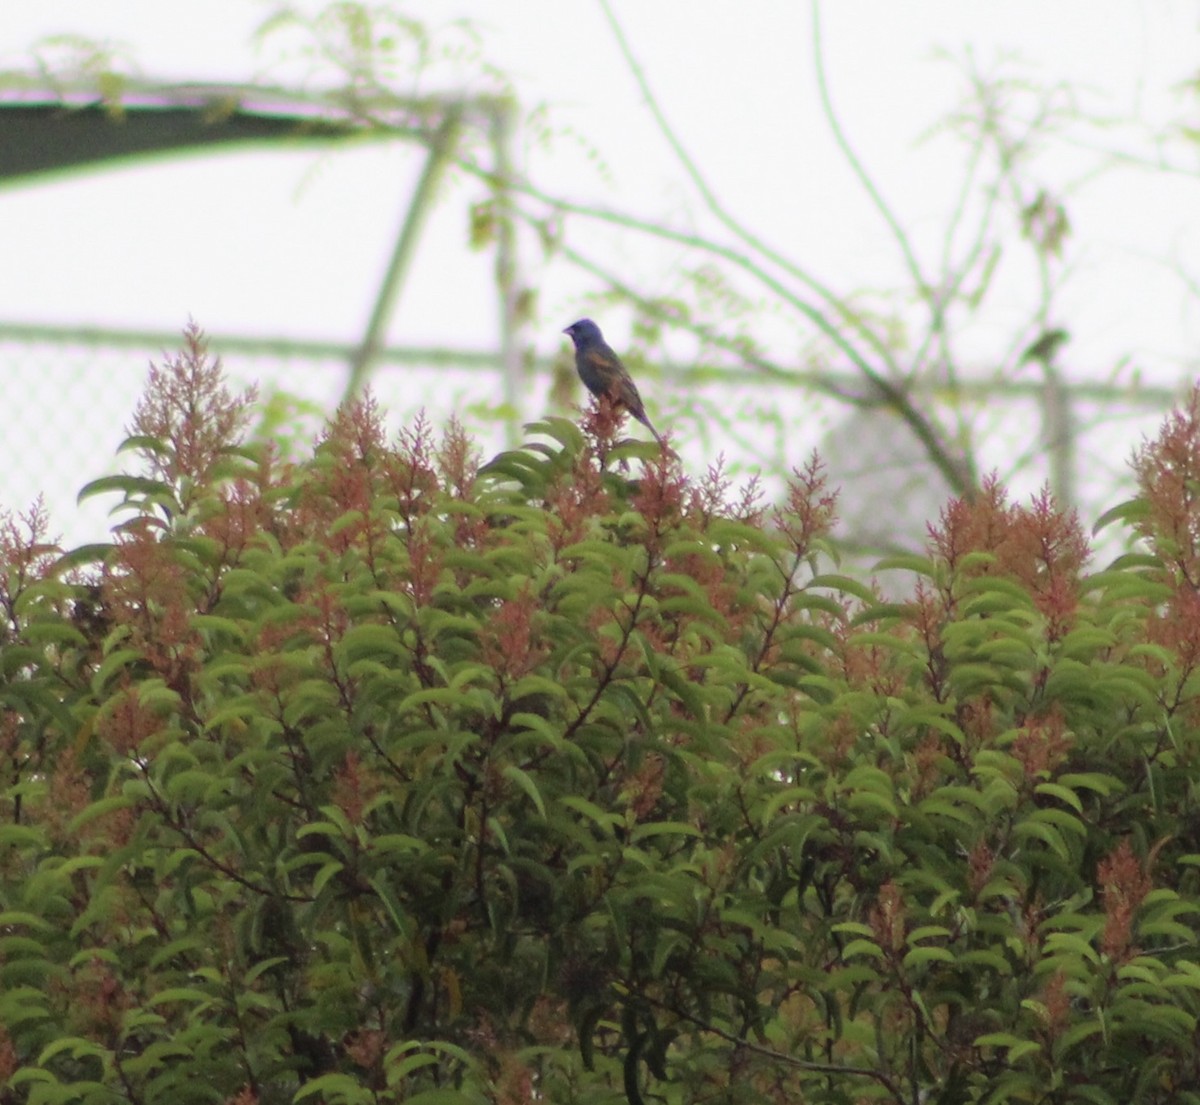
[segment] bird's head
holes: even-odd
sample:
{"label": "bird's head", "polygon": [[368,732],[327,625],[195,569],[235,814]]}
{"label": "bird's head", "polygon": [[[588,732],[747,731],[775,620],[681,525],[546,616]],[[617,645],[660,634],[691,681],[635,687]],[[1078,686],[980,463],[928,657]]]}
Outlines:
{"label": "bird's head", "polygon": [[583,318],[566,327],[563,332],[570,336],[576,346],[603,341],[600,329],[591,319]]}

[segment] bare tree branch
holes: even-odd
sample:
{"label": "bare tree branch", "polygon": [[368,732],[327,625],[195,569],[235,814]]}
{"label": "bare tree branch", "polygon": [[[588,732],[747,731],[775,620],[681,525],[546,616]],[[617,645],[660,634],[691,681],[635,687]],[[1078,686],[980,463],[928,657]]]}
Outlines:
{"label": "bare tree branch", "polygon": [[832,104],[825,69],[819,0],[812,0],[813,50],[818,87],[825,116],[838,147],[874,205],[886,222],[902,254],[918,292],[923,296],[929,295],[929,284],[921,270],[909,237],[874,183],[846,137]]}

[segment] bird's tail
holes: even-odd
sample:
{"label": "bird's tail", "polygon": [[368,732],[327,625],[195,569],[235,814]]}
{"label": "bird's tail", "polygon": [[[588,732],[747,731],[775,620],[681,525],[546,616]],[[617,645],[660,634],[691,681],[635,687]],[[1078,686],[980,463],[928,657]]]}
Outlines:
{"label": "bird's tail", "polygon": [[662,450],[672,458],[679,459],[677,453],[670,447],[666,441],[653,425],[647,416],[643,413],[640,417],[636,416],[638,421],[642,423],[651,433]]}

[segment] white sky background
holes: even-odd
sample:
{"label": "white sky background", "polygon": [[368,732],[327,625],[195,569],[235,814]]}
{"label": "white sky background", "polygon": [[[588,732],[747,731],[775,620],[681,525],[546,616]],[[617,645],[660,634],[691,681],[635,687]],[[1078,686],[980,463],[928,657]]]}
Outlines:
{"label": "white sky background", "polygon": [[[0,320],[173,329],[194,318],[210,333],[281,335],[352,341],[360,338],[420,161],[418,151],[395,145],[282,153],[245,152],[138,163],[0,190]],[[1200,124],[1200,100],[1178,87],[1198,72],[1198,8],[1181,0],[963,2],[959,0],[826,0],[823,11],[826,68],[836,108],[852,144],[921,252],[932,260],[962,177],[962,148],[944,139],[920,140],[963,96],[960,70],[934,54],[972,49],[982,71],[1015,56],[1009,72],[1073,86],[1084,109],[1162,132],[1184,119]],[[814,77],[810,7],[794,0],[612,0],[668,119],[724,204],[756,232],[840,291],[898,286],[905,279],[894,244],[835,148],[820,110]],[[677,223],[706,225],[700,203],[658,134],[598,5],[587,0],[423,0],[400,9],[432,27],[466,16],[479,29],[481,53],[510,75],[525,108],[544,103],[552,142],[522,148],[522,167],[544,190]],[[1046,186],[1065,195],[1072,221],[1071,274],[1053,321],[1072,330],[1067,363],[1075,375],[1175,383],[1196,376],[1197,304],[1170,263],[1200,280],[1200,174],[1164,177],[1122,169],[1083,179],[1099,163],[1096,154],[1063,144],[1049,148],[1037,164]],[[292,82],[306,75],[302,63],[277,61],[289,37],[252,47],[252,31],[274,6],[247,0],[165,3],[161,0],[43,0],[5,5],[2,65],[26,69],[31,44],[48,34],[73,33],[121,43],[139,73],[154,79]],[[111,457],[144,379],[145,359],[129,353],[75,365],[83,384],[65,384],[50,370],[51,352],[24,359],[7,344],[0,352],[29,402],[1,453],[0,504],[20,508],[45,487],[57,527],[72,541],[94,536],[103,512],[73,518],[73,489],[114,469]],[[393,343],[495,346],[498,321],[488,258],[467,247],[467,207],[483,197],[480,186],[463,179],[448,189],[427,231],[388,335]],[[652,295],[679,293],[682,256],[570,224],[570,237]],[[530,251],[526,269],[539,293],[536,345],[544,354],[566,349],[562,327],[580,314],[592,283],[561,263],[544,267]],[[419,386],[392,376],[376,388],[401,417],[422,404],[438,422],[463,400],[460,383],[425,379]],[[961,352],[985,363],[1013,333],[1017,309],[1000,295]],[[293,366],[279,382],[325,402],[337,397],[343,378],[332,368],[306,374]],[[825,408],[811,418],[799,407],[793,444],[798,464],[840,415]],[[765,318],[761,338],[779,357],[801,356],[802,331],[788,320]],[[673,376],[643,388],[662,428],[671,427]],[[1102,483],[1121,470],[1137,434],[1126,427],[1115,433]],[[683,450],[697,470],[714,459],[721,443],[699,433]],[[1150,153],[1135,126],[1120,126],[1105,137],[1115,148]],[[615,347],[625,348],[629,316],[616,311],[599,319]],[[262,375],[269,365],[225,363],[237,380]],[[998,436],[990,465],[1026,444]],[[545,411],[543,381],[524,412],[530,419]],[[578,137],[585,135],[609,171],[597,173]],[[1174,160],[1196,166],[1196,147],[1175,146]],[[684,366],[691,350],[683,343],[668,350]],[[75,449],[65,465],[62,439]]]}

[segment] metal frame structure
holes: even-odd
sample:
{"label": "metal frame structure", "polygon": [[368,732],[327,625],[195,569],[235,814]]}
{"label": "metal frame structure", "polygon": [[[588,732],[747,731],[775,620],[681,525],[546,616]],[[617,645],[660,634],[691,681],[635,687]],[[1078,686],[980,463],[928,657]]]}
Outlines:
{"label": "metal frame structure", "polygon": [[[357,394],[381,360],[442,362],[459,360],[445,351],[385,349],[386,330],[399,302],[428,211],[446,167],[453,162],[465,127],[482,131],[492,152],[489,178],[496,200],[495,274],[500,320],[499,356],[481,358],[500,368],[507,409],[517,413],[524,388],[521,336],[519,259],[510,193],[515,105],[505,98],[447,96],[412,100],[396,99],[368,110],[339,96],[315,97],[292,90],[221,84],[169,84],[132,81],[121,87],[119,101],[100,101],[92,88],[28,89],[19,98],[0,103],[0,123],[4,136],[4,156],[0,164],[0,183],[27,184],[52,173],[86,170],[152,155],[192,153],[200,149],[252,143],[292,148],[298,142],[335,142],[367,136],[414,142],[427,148],[425,164],[414,192],[407,199],[387,268],[381,280],[361,339],[352,346],[278,339],[230,339],[213,343],[215,348],[339,356],[349,367],[344,396]],[[164,348],[174,345],[178,336],[69,326],[29,326],[17,320],[0,320],[0,339]],[[515,413],[508,419],[507,436],[515,442],[521,420]]]}

